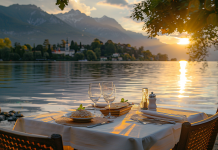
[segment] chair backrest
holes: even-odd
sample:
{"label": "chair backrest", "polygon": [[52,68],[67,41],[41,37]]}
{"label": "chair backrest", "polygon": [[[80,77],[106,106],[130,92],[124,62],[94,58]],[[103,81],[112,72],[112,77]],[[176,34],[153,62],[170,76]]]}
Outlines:
{"label": "chair backrest", "polygon": [[216,113],[216,114],[208,118],[201,121],[197,122],[191,124],[188,122],[183,123],[182,126],[181,132],[180,139],[175,149],[178,150],[193,150],[197,149],[202,150],[212,150],[215,142],[218,131],[218,113]]}
{"label": "chair backrest", "polygon": [[61,135],[57,134],[52,134],[51,137],[37,135],[24,133],[6,129],[0,128],[0,150],[14,149],[17,150],[63,150],[62,138]]}

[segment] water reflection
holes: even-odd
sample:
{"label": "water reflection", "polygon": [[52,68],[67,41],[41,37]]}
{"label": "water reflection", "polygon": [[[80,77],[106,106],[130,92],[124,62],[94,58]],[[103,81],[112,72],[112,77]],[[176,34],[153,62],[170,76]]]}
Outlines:
{"label": "water reflection", "polygon": [[[194,110],[214,113],[216,109],[218,95],[216,91],[218,80],[217,62],[208,62],[208,66],[204,73],[201,70],[202,64],[193,64],[185,61],[179,62],[0,62],[0,107],[5,109],[26,112],[41,113],[49,111],[53,111],[64,110],[68,108],[72,108],[75,109],[81,102],[85,106],[92,102],[88,97],[88,87],[89,83],[94,82],[112,81],[116,84],[117,92],[115,102],[119,102],[122,98],[127,99],[131,102],[139,103],[141,100],[141,89],[144,87],[148,87],[149,93],[153,91],[157,96],[157,103],[158,107],[178,108]],[[105,102],[101,96],[100,102]]]}
{"label": "water reflection", "polygon": [[187,68],[186,70],[187,62],[188,61],[181,61],[179,62],[180,64],[180,81],[178,82],[180,87],[180,92],[179,90],[180,95],[178,96],[179,98],[184,97],[188,97],[183,95],[183,94],[185,91],[185,87],[187,80],[186,76]]}

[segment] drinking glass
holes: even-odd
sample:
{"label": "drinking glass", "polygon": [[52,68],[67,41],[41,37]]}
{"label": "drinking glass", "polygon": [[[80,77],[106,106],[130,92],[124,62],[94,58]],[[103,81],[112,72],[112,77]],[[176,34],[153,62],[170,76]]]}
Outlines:
{"label": "drinking glass", "polygon": [[89,90],[88,91],[90,99],[94,102],[94,106],[95,110],[94,108],[94,114],[96,114],[96,104],[100,98],[102,93],[101,86],[101,84],[99,83],[90,83],[89,86]]}
{"label": "drinking glass", "polygon": [[110,110],[110,106],[113,101],[115,100],[116,96],[116,88],[114,84],[112,83],[114,82],[103,82],[102,87],[103,96],[104,100],[108,103],[109,109],[109,113],[107,117],[106,118],[112,119],[116,117],[112,116],[111,115]]}

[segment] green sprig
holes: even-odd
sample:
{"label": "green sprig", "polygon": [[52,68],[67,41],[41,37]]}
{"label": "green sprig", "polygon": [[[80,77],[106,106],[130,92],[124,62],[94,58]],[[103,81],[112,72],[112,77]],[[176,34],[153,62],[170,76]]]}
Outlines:
{"label": "green sprig", "polygon": [[122,103],[127,102],[129,101],[127,100],[126,100],[123,98],[121,98],[121,102],[124,102]]}
{"label": "green sprig", "polygon": [[79,110],[84,110],[85,108],[85,106],[84,108],[82,104],[80,104],[79,108],[76,109]]}

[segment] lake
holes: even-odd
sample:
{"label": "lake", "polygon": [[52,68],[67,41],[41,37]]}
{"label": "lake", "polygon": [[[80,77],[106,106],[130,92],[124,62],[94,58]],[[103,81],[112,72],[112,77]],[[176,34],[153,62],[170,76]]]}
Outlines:
{"label": "lake", "polygon": [[[63,110],[71,108],[76,108],[81,103],[85,106],[93,102],[88,98],[88,91],[89,83],[94,82],[112,81],[116,84],[117,91],[115,102],[119,102],[123,98],[127,99],[131,102],[140,103],[142,96],[141,92],[143,87],[148,87],[149,93],[153,91],[157,96],[157,107],[163,107],[193,110],[214,114],[217,108],[218,96],[218,62],[192,62],[180,61],[170,62],[150,61],[144,62],[140,61],[134,62],[77,62],[65,62],[57,61],[55,62],[0,62],[0,106],[3,111],[15,110],[30,115],[32,114]],[[105,100],[101,97],[99,101],[103,102]]]}

